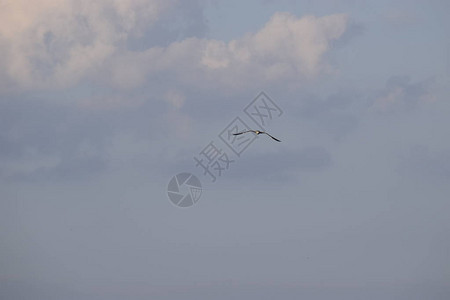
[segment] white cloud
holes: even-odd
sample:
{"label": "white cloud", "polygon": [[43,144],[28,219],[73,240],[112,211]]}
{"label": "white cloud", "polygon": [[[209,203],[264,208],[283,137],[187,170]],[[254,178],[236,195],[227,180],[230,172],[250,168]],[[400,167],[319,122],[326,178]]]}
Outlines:
{"label": "white cloud", "polygon": [[211,69],[215,69],[224,68],[228,67],[230,63],[232,52],[231,53],[226,44],[222,41],[210,40],[206,44],[202,58],[201,63]]}
{"label": "white cloud", "polygon": [[238,85],[243,83],[248,84],[250,80],[262,82],[291,78],[301,79],[313,77],[328,68],[322,57],[330,46],[330,42],[340,37],[345,32],[347,24],[347,16],[341,14],[322,17],[307,16],[299,19],[290,13],[276,13],[261,30],[253,34],[249,34],[239,39],[233,40],[228,43],[214,40],[205,40],[198,43],[203,49],[200,64],[206,68],[205,73],[216,75],[215,79],[227,84]]}
{"label": "white cloud", "polygon": [[289,13],[276,13],[259,31],[228,42],[209,39],[189,38],[171,43],[166,47],[155,46],[137,50],[127,48],[127,39],[141,36],[167,11],[180,4],[176,1],[151,0],[125,1],[83,1],[67,0],[63,1],[45,0],[31,2],[20,0],[7,2],[0,11],[0,52],[3,58],[0,78],[5,78],[4,87],[13,86],[19,89],[29,89],[42,88],[47,89],[62,88],[75,85],[82,80],[96,80],[120,89],[131,89],[142,86],[162,73],[168,74],[171,81],[167,84],[184,84],[210,88],[225,87],[242,88],[250,85],[288,79],[297,83],[327,70],[327,65],[323,58],[330,47],[330,42],[342,36],[347,27],[347,16],[342,14],[321,17],[309,16],[298,18]]}
{"label": "white cloud", "polygon": [[240,39],[234,40],[228,43],[212,40],[206,41],[201,63],[210,69],[230,68],[234,65],[246,65],[267,67],[266,75],[274,72],[280,75],[288,72],[314,76],[323,70],[322,56],[329,48],[331,41],[339,38],[346,31],[348,16],[341,14],[322,17],[309,16],[298,18],[289,13],[275,13],[264,27],[256,33],[247,35]]}
{"label": "white cloud", "polygon": [[[133,61],[127,68],[142,71],[140,79],[136,78],[135,82],[144,82],[144,76],[156,76],[161,72],[171,72],[173,79],[189,85],[199,86],[236,88],[247,87],[252,84],[260,84],[280,80],[287,80],[291,82],[300,83],[330,69],[324,59],[324,55],[330,48],[331,42],[342,36],[347,27],[348,17],[342,14],[319,17],[309,16],[298,18],[288,13],[276,13],[260,31],[228,42],[218,40],[191,38],[170,44],[165,48],[151,48],[139,54],[133,54]],[[113,74],[120,74],[124,69],[120,62],[116,64],[112,63],[114,69]],[[121,85],[124,79],[120,78],[114,85]]]}
{"label": "white cloud", "polygon": [[127,37],[139,35],[148,27],[157,21],[159,15],[173,5],[175,1],[155,0],[122,1],[50,0],[28,1],[24,0],[4,1],[0,11],[0,53],[3,57],[2,68],[6,74],[1,74],[11,82],[27,88],[63,86],[71,85],[102,67],[104,61],[118,51]]}
{"label": "white cloud", "polygon": [[269,62],[282,62],[291,64],[295,70],[304,74],[311,75],[317,74],[321,69],[321,59],[323,55],[328,49],[331,41],[339,38],[345,31],[347,24],[347,16],[342,14],[327,16],[319,18],[312,16],[307,16],[300,19],[288,13],[277,13],[271,19],[264,28],[249,38],[248,44],[255,56],[260,59]]}

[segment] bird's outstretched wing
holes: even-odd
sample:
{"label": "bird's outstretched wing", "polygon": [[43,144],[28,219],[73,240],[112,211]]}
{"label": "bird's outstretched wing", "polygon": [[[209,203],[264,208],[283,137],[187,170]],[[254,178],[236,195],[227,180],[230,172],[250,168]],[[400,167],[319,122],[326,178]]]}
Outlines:
{"label": "bird's outstretched wing", "polygon": [[282,141],[274,137],[266,132],[260,132],[267,135],[273,139],[278,142],[280,142]]}
{"label": "bird's outstretched wing", "polygon": [[233,135],[239,135],[250,132],[255,132],[252,130],[247,130],[245,131],[240,132],[236,133],[233,133]]}

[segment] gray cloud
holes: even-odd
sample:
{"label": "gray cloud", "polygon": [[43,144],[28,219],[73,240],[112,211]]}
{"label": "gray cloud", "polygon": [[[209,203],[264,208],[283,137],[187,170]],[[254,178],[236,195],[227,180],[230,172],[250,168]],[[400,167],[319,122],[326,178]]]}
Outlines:
{"label": "gray cloud", "polygon": [[435,83],[435,78],[430,78],[416,82],[411,82],[411,79],[407,76],[393,76],[388,80],[384,89],[378,92],[372,100],[372,104],[371,109],[377,112],[384,113],[390,113],[410,111],[414,109],[420,104],[428,102],[432,102],[435,100],[433,94],[433,86]]}
{"label": "gray cloud", "polygon": [[421,181],[431,182],[441,184],[448,184],[450,177],[450,150],[445,150],[431,151],[427,146],[421,145],[411,147],[406,153],[401,156],[398,170],[400,174],[409,178]]}
{"label": "gray cloud", "polygon": [[22,181],[35,182],[51,182],[55,183],[61,181],[86,181],[91,179],[96,175],[107,169],[107,162],[103,157],[97,156],[89,156],[85,157],[57,157],[61,160],[51,166],[41,166],[29,171],[16,171],[14,170],[6,171],[7,175],[6,180],[12,182]]}
{"label": "gray cloud", "polygon": [[206,36],[208,28],[204,13],[203,1],[195,0],[188,3],[183,1],[178,2],[176,9],[169,10],[165,13],[160,15],[158,20],[153,24],[144,29],[143,33],[137,36],[135,35],[128,35],[126,41],[126,45],[129,50],[138,52],[143,51],[152,47],[168,47],[172,42],[194,37],[199,38],[203,38]]}
{"label": "gray cloud", "polygon": [[293,107],[288,109],[293,115],[297,115],[308,122],[312,122],[319,130],[324,132],[338,141],[343,139],[358,127],[362,113],[361,107],[361,103],[364,99],[360,92],[340,91],[340,92],[332,94],[325,98],[318,97],[313,94],[299,95],[297,99],[293,99],[290,105]]}
{"label": "gray cloud", "polygon": [[339,40],[333,41],[332,46],[335,47],[343,47],[351,42],[355,39],[361,36],[365,33],[367,29],[366,25],[360,22],[354,20],[350,20],[348,27],[346,31]]}
{"label": "gray cloud", "polygon": [[302,148],[295,150],[292,149],[270,153],[257,151],[258,143],[263,143],[262,138],[255,141],[245,152],[242,157],[237,160],[223,176],[220,180],[230,181],[236,183],[248,183],[252,184],[266,182],[273,186],[275,184],[287,184],[297,181],[300,175],[307,173],[324,171],[332,166],[332,156],[325,148],[311,146]]}
{"label": "gray cloud", "polygon": [[110,159],[114,159],[121,155],[121,150],[113,150],[122,147],[122,141],[118,144],[114,142],[117,137],[123,135],[129,135],[131,143],[141,140],[149,141],[153,138],[157,139],[162,136],[154,128],[161,119],[155,119],[155,115],[159,115],[164,106],[149,105],[143,104],[139,108],[134,107],[118,110],[98,110],[70,104],[57,104],[52,101],[31,99],[12,99],[0,103],[2,130],[0,137],[1,150],[0,155],[1,171],[2,177],[17,180],[36,180],[77,179],[106,170]]}

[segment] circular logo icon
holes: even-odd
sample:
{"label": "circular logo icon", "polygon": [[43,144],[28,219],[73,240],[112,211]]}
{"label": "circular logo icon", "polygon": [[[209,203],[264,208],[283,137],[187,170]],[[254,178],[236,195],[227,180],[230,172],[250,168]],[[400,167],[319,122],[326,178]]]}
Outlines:
{"label": "circular logo icon", "polygon": [[201,183],[198,178],[190,173],[180,173],[173,177],[170,181],[168,185],[168,196],[171,202],[175,205],[179,207],[189,207],[195,204],[199,199],[201,195],[202,191]]}

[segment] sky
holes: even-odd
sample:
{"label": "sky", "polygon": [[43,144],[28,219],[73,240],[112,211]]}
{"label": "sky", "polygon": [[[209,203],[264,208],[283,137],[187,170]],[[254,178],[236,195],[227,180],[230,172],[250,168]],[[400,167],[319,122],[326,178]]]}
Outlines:
{"label": "sky", "polygon": [[[93,1],[57,0],[0,0],[0,299],[331,299],[450,299],[450,138],[450,34],[449,1],[261,0],[240,1],[198,0],[101,0]],[[172,177],[184,173],[192,174],[201,184],[201,195],[192,206],[181,208],[170,201],[168,190]],[[225,137],[240,120],[250,129],[264,129],[283,142],[272,141],[268,136],[245,134],[251,143],[241,152],[233,152]],[[220,173],[211,166],[214,179],[195,161],[211,151],[214,144],[219,159],[230,162]],[[262,99],[277,109],[264,125],[252,111]],[[188,186],[180,184],[180,194],[189,193]]]}

